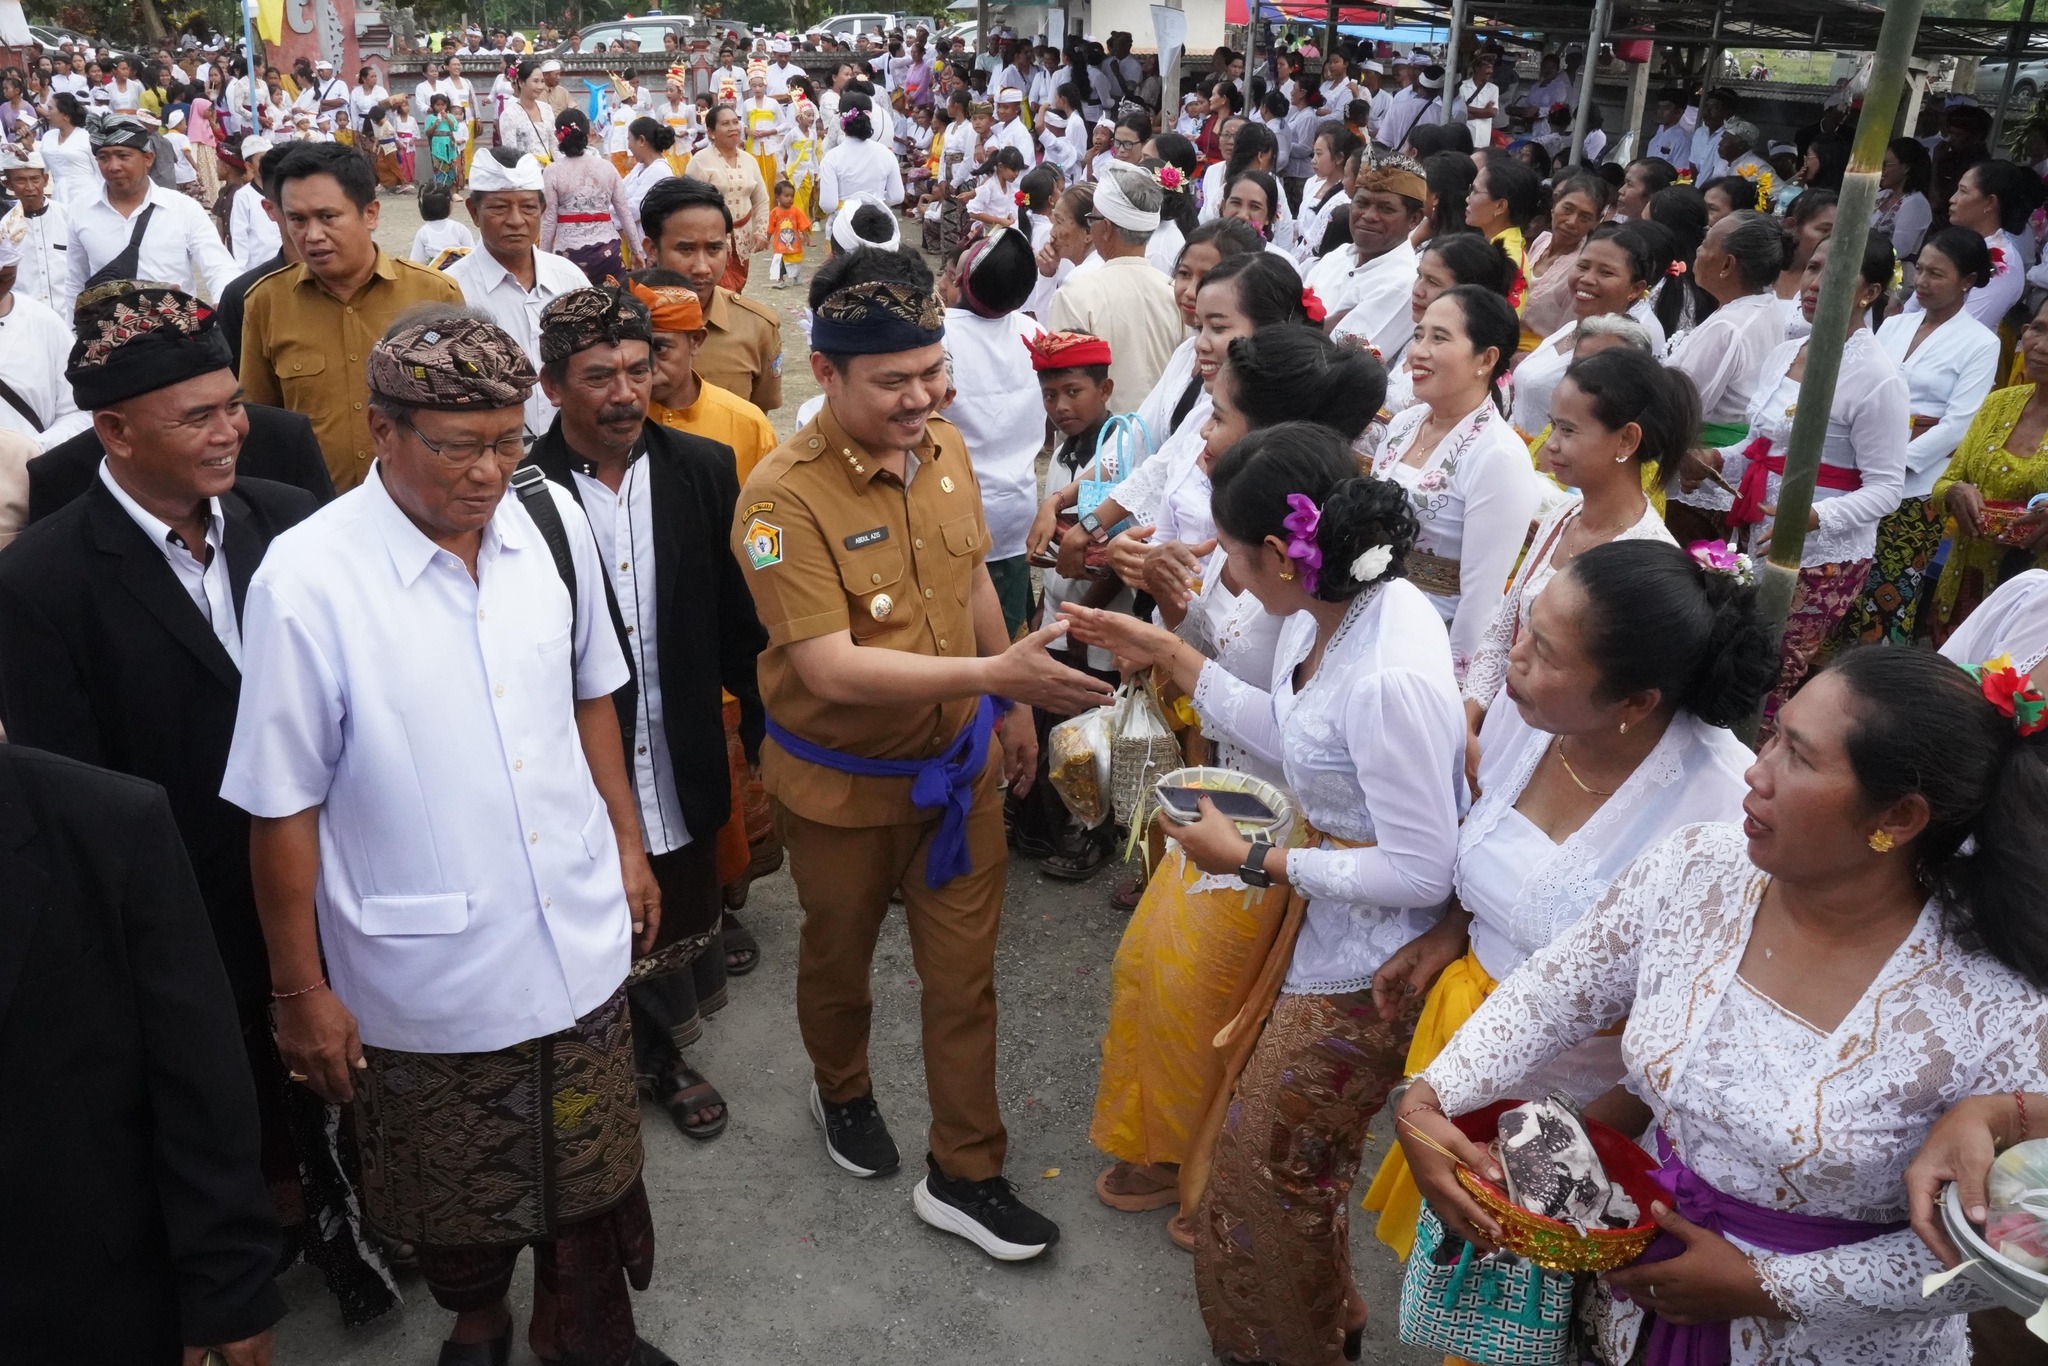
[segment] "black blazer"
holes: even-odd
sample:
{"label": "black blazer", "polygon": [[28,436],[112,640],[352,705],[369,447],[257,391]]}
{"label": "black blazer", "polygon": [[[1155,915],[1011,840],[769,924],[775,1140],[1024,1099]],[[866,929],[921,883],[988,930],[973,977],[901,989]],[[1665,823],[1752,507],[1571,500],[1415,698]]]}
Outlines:
{"label": "black blazer", "polygon": [[[85,496],[25,531],[0,556],[0,720],[12,740],[163,784],[215,925],[221,956],[246,1020],[260,1023],[269,996],[268,966],[250,881],[248,816],[218,796],[231,742],[240,687],[240,673],[157,548],[95,475]],[[315,510],[314,497],[300,489],[243,478],[222,498],[225,551],[233,600],[239,615],[249,580],[276,536]]]}
{"label": "black blazer", "polygon": [[[239,478],[267,480],[300,488],[312,494],[319,505],[332,500],[336,493],[309,419],[291,411],[252,403],[245,406],[250,426],[236,465]],[[30,488],[29,519],[31,525],[51,515],[93,487],[105,449],[95,429],[91,427],[27,462]]]}
{"label": "black blazer", "polygon": [[260,1173],[257,1105],[236,1016],[200,899],[164,793],[156,785],[16,745],[0,745],[0,1096],[0,1265],[0,1363],[175,1365],[181,1344],[208,1345],[250,1337],[281,1318],[284,1305],[272,1281],[283,1246]]}
{"label": "black blazer", "polygon": [[[653,508],[657,619],[656,648],[660,667],[664,722],[684,820],[694,840],[710,840],[731,814],[731,794],[720,688],[740,700],[742,742],[749,759],[757,757],[765,726],[756,678],[756,659],[768,642],[728,540],[740,488],[731,447],[648,421],[644,427]],[[580,462],[565,443],[559,417],[531,449],[530,459],[582,504],[572,470]],[[637,697],[637,680],[614,694],[630,754]],[[615,624],[620,620],[607,575],[605,586]]]}

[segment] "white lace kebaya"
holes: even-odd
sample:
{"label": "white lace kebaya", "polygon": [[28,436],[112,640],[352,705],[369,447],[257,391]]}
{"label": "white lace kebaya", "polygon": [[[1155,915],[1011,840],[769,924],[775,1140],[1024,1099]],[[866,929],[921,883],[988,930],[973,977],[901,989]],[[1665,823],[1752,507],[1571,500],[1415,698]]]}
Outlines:
{"label": "white lace kebaya", "polygon": [[[2048,1086],[2048,1001],[2011,969],[1957,942],[1933,901],[1842,1023],[1825,1034],[1757,993],[1736,975],[1767,879],[1750,861],[1739,826],[1698,825],[1678,831],[1632,865],[1590,912],[1503,983],[1423,1074],[1452,1116],[1522,1093],[1524,1080],[1546,1061],[1621,1019],[1628,1085],[1648,1103],[1683,1162],[1718,1191],[1774,1210],[1882,1223],[1903,1222],[1907,1214],[1903,1172],[1940,1115],[1966,1096]],[[1961,1279],[1923,1299],[1921,1278],[1942,1268],[1915,1234],[1901,1230],[1806,1255],[1751,1252],[1764,1287],[1791,1320],[1741,1319],[1730,1324],[1733,1366],[1786,1363],[1869,1366],[1959,1366],[1970,1358],[1962,1315],[1990,1300]],[[1586,1311],[1605,1362],[1627,1361],[1643,1318],[1635,1306],[1595,1293]]]}
{"label": "white lace kebaya", "polygon": [[[1469,930],[1473,952],[1494,981],[1505,981],[1526,961],[1576,924],[1634,860],[1679,828],[1705,821],[1737,821],[1747,788],[1743,775],[1755,756],[1729,732],[1681,711],[1672,717],[1654,748],[1582,826],[1560,844],[1515,808],[1555,735],[1529,727],[1517,706],[1504,698],[1489,710],[1481,735],[1480,796],[1461,829],[1455,881],[1459,904],[1474,917]],[[1533,1098],[1560,1086],[1587,1104],[1621,1080],[1620,1038],[1603,1034],[1584,1041],[1544,1065],[1525,1088]]]}
{"label": "white lace kebaya", "polygon": [[1308,899],[1306,916],[1283,989],[1289,995],[1332,995],[1364,990],[1386,958],[1437,921],[1450,888],[1458,825],[1466,800],[1463,767],[1465,725],[1442,621],[1419,588],[1395,579],[1361,593],[1329,641],[1315,675],[1297,692],[1293,675],[1315,646],[1316,622],[1305,612],[1286,619],[1274,657],[1270,692],[1245,683],[1214,664],[1203,667],[1192,698],[1205,729],[1284,769],[1286,782],[1309,823],[1328,836],[1368,847],[1295,849],[1287,857],[1288,880]]}

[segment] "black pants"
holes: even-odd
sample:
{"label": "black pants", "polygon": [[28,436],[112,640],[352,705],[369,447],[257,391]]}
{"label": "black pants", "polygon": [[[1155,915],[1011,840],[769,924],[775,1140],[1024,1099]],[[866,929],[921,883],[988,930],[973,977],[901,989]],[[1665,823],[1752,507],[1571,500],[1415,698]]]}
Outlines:
{"label": "black pants", "polygon": [[628,1002],[633,1026],[636,1072],[645,1079],[663,1076],[681,1059],[681,1051],[701,1034],[702,1018],[723,1008],[727,999],[727,973],[722,932],[723,902],[717,881],[715,840],[697,840],[679,849],[649,858],[662,895],[662,920],[653,957],[662,960],[665,969],[629,983]]}

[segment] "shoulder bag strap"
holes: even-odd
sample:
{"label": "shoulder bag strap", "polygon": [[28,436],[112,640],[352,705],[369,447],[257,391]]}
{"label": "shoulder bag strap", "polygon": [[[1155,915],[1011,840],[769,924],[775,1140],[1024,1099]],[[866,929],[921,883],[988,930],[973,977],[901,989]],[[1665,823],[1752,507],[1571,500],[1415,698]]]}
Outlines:
{"label": "shoulder bag strap", "polygon": [[34,409],[14,388],[7,384],[4,379],[0,379],[0,399],[29,422],[38,434],[43,433],[47,426]]}
{"label": "shoulder bag strap", "polygon": [[572,632],[578,623],[579,601],[576,571],[565,524],[549,489],[547,477],[537,464],[525,463],[516,469],[510,481],[513,490],[539,530],[554,560],[558,572],[570,594],[572,609]]}

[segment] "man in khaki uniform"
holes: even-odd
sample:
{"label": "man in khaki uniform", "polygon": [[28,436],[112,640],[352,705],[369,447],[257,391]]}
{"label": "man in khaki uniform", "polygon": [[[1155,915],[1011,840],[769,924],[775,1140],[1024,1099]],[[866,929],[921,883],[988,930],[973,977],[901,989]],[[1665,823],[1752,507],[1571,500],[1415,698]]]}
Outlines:
{"label": "man in khaki uniform", "polygon": [[462,304],[461,289],[445,275],[382,252],[371,237],[379,217],[375,175],[366,159],[337,143],[297,143],[280,153],[275,173],[280,222],[299,262],[264,277],[249,288],[244,301],[240,378],[249,402],[291,409],[310,418],[337,494],[362,484],[375,456],[369,427],[367,365],[370,351],[400,314],[420,303]]}
{"label": "man in khaki uniform", "polygon": [[922,995],[926,1081],[932,1117],[926,1175],[912,1196],[918,1216],[1004,1260],[1028,1260],[1058,1241],[1058,1226],[1021,1204],[1002,1174],[1007,1142],[995,1090],[994,957],[1007,859],[994,755],[1001,754],[1013,788],[1028,788],[1037,760],[1030,705],[1075,712],[1108,700],[1108,686],[1053,661],[1044,648],[1065,629],[1052,625],[1011,645],[984,561],[988,543],[979,487],[958,430],[930,416],[948,386],[942,311],[927,267],[909,255],[864,248],[828,261],[811,283],[813,370],[827,398],[820,414],[764,459],[742,487],[732,541],[770,641],[757,666],[769,726],[761,763],[804,912],[797,986],[798,1023],[815,1069],[811,1105],[834,1163],[861,1178],[894,1172],[900,1159],[873,1097],[868,1061],[871,956],[893,891],[901,889]]}
{"label": "man in khaki uniform", "polygon": [[776,311],[719,285],[730,250],[732,219],[721,194],[705,181],[675,177],[657,182],[642,201],[643,256],[651,266],[681,273],[699,295],[708,331],[693,367],[702,380],[745,398],[767,413],[781,404],[782,333]]}

